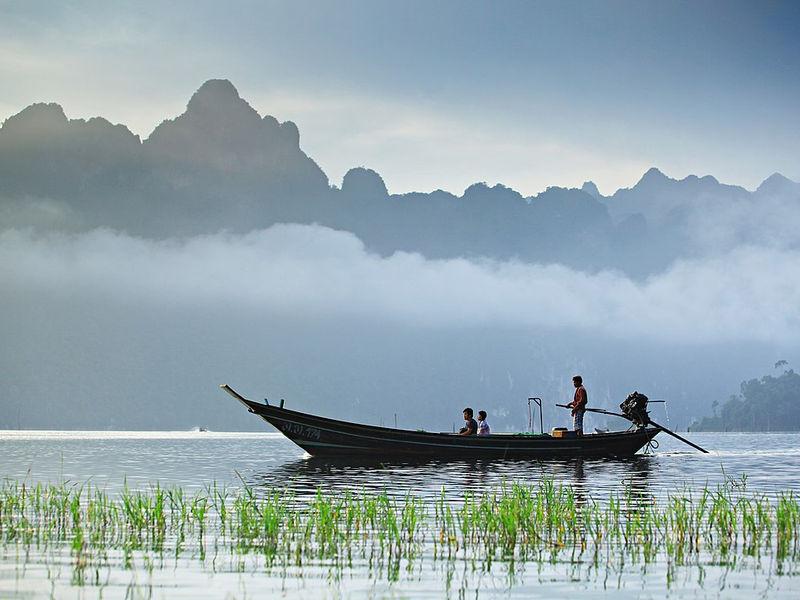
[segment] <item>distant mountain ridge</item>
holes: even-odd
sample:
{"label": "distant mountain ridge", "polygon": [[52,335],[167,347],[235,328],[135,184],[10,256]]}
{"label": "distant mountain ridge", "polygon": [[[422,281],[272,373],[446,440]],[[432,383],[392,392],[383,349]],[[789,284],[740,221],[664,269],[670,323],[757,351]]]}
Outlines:
{"label": "distant mountain ridge", "polygon": [[480,256],[541,262],[557,262],[586,269],[616,268],[643,276],[695,251],[689,227],[693,210],[728,202],[758,202],[760,197],[779,195],[800,198],[800,185],[775,173],[754,192],[720,183],[712,176],[672,179],[653,167],[633,186],[603,197],[590,180],[579,189],[552,187],[530,198],[502,185],[472,184],[460,197],[446,192],[390,194],[379,173],[359,166],[346,173],[340,189],[330,185],[325,173],[302,149],[296,124],[257,113],[227,80],[209,80],[194,93],[182,115],[163,121],[144,142],[125,127],[100,118],[69,120],[58,104],[34,104],[6,120],[0,131],[0,228],[26,226],[77,231],[103,226],[155,238],[214,232],[223,229],[239,233],[279,222],[318,223],[354,232],[374,251],[387,254],[399,250],[419,252],[429,257]]}
{"label": "distant mountain ridge", "polygon": [[[604,201],[610,212],[617,219],[622,219],[636,213],[642,213],[652,224],[661,224],[675,218],[677,212],[689,203],[697,202],[716,196],[724,196],[728,198],[740,198],[751,195],[748,191],[738,186],[722,184],[710,174],[702,177],[691,175],[681,180],[670,178],[654,167],[649,169],[633,187],[618,190]],[[650,201],[643,206],[642,198],[646,198]]]}

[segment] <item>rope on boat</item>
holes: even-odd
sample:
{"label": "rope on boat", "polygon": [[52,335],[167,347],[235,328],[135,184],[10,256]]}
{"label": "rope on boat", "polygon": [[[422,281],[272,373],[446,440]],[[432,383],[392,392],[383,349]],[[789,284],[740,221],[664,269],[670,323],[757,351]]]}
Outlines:
{"label": "rope on boat", "polygon": [[657,450],[659,446],[659,442],[655,438],[651,438],[645,446],[644,453],[648,454]]}

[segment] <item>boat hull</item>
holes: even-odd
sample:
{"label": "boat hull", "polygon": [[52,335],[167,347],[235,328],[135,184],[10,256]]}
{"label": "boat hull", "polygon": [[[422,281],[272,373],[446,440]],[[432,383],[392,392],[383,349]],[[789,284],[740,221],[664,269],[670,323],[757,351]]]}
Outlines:
{"label": "boat hull", "polygon": [[346,457],[351,456],[367,456],[375,458],[443,459],[480,458],[503,459],[557,459],[573,457],[631,457],[646,445],[660,431],[655,428],[642,428],[636,430],[587,435],[580,437],[555,438],[549,435],[511,434],[497,434],[486,436],[459,436],[454,434],[404,430],[351,423],[313,415],[248,400],[227,389],[253,413],[261,417],[312,456]]}

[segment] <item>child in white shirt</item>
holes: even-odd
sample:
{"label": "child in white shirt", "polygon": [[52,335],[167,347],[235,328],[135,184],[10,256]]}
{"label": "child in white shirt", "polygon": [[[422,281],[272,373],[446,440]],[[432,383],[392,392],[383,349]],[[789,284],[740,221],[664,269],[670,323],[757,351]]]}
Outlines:
{"label": "child in white shirt", "polygon": [[481,436],[490,435],[490,428],[488,422],[486,421],[487,413],[482,410],[478,412],[478,435]]}

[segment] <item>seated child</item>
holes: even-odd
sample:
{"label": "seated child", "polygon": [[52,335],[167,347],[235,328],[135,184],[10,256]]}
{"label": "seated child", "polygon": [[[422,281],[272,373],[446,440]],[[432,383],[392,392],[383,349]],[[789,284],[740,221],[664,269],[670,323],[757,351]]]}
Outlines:
{"label": "seated child", "polygon": [[478,435],[490,435],[490,428],[488,422],[486,421],[487,413],[482,410],[478,412]]}

